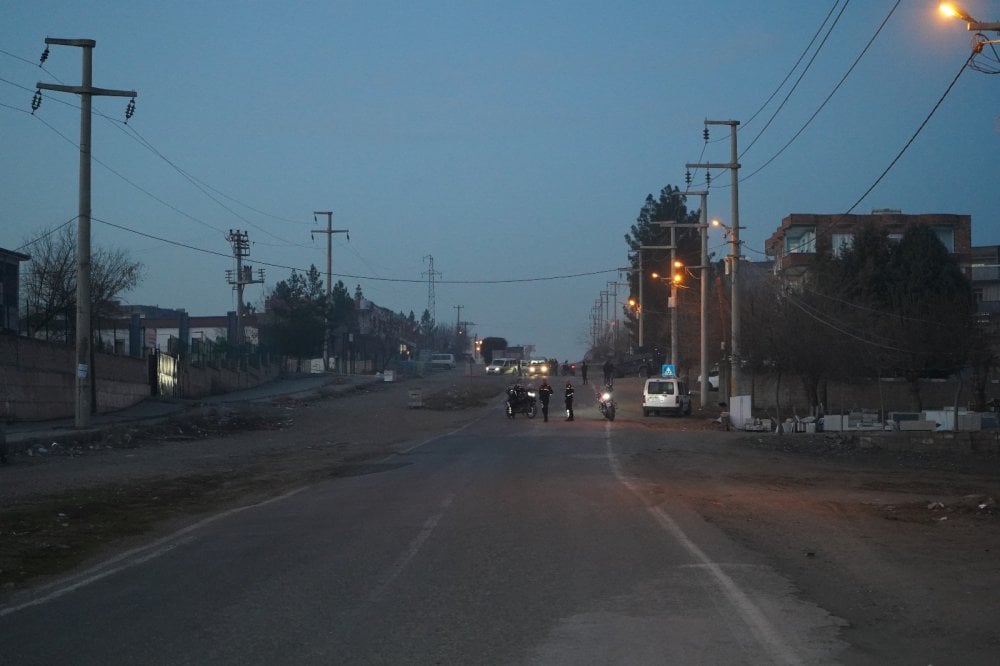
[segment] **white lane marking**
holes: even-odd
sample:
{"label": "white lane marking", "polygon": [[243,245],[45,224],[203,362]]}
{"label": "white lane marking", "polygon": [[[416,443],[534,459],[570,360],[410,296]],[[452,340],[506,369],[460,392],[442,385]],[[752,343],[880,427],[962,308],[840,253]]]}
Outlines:
{"label": "white lane marking", "polygon": [[256,503],[233,508],[208,517],[153,542],[124,552],[80,573],[41,587],[35,592],[55,587],[52,592],[18,605],[0,608],[0,618],[28,608],[41,605],[99,581],[114,574],[134,567],[156,558],[193,539],[189,534],[211,523],[252,508],[262,507],[288,498],[306,489],[302,487],[272,498]]}
{"label": "white lane marking", "polygon": [[469,422],[455,429],[445,433],[435,435],[425,440],[406,448],[392,453],[385,457],[382,461],[387,461],[393,457],[409,453],[437,440],[452,436],[486,417],[480,417]]}
{"label": "white lane marking", "polygon": [[708,572],[754,635],[758,642],[771,656],[774,663],[793,664],[801,664],[802,660],[798,657],[787,642],[768,620],[762,612],[732,578],[727,575],[724,570],[693,542],[671,516],[661,507],[648,504],[636,483],[624,473],[612,447],[610,423],[606,424],[605,435],[608,461],[615,476],[627,489],[642,500],[647,510],[664,530],[678,541]]}
{"label": "white lane marking", "polygon": [[391,584],[400,576],[428,539],[455,498],[455,493],[450,493],[441,504],[439,510],[426,520],[421,530],[411,541],[408,547],[395,562],[382,576],[379,583],[369,596],[369,602],[376,602]]}

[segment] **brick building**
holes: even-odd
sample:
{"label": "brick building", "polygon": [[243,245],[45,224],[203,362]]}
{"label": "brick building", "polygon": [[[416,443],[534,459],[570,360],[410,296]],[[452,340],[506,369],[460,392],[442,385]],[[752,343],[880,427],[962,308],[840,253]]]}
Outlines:
{"label": "brick building", "polygon": [[766,253],[775,259],[774,270],[789,282],[794,282],[803,275],[817,255],[836,256],[842,248],[853,243],[853,235],[868,222],[885,229],[891,238],[901,238],[908,227],[917,224],[925,224],[934,230],[938,237],[971,278],[973,251],[971,237],[971,216],[954,214],[904,214],[897,210],[876,210],[869,214],[791,214],[784,218],[778,228],[765,243]]}

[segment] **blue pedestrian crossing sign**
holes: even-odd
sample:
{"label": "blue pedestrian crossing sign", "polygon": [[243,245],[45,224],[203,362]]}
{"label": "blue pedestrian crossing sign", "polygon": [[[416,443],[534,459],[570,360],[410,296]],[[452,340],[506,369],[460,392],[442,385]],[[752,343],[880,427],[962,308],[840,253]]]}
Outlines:
{"label": "blue pedestrian crossing sign", "polygon": [[661,378],[676,378],[675,366],[672,364],[663,364],[661,367]]}

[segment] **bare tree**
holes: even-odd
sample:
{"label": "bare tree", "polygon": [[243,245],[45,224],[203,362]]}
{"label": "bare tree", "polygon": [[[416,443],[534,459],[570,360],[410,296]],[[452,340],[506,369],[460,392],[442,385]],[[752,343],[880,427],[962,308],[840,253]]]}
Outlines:
{"label": "bare tree", "polygon": [[[47,232],[31,244],[31,261],[28,265],[22,286],[26,307],[26,320],[29,335],[52,339],[72,340],[75,334],[75,317],[77,289],[77,235],[74,227],[66,226],[61,229]],[[133,289],[141,283],[144,268],[141,263],[132,261],[128,253],[121,249],[95,248],[91,256],[91,298],[94,320],[117,314],[116,300],[119,295]]]}

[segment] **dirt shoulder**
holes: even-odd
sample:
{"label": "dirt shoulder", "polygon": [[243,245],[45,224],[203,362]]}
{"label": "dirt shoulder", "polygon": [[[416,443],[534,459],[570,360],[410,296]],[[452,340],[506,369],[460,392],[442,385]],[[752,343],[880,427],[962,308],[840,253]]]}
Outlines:
{"label": "dirt shoulder", "polygon": [[[324,478],[354,473],[358,465],[369,464],[425,439],[459,427],[495,408],[506,383],[495,378],[446,373],[392,383],[365,384],[347,392],[323,392],[304,398],[280,398],[267,402],[232,403],[194,409],[158,422],[123,424],[104,429],[97,439],[48,444],[45,455],[11,455],[11,464],[0,468],[0,596],[48,576],[64,572],[112,548],[220,508],[270,496]],[[411,407],[417,397],[422,407]]]}
{"label": "dirt shoulder", "polygon": [[1000,648],[996,614],[1000,609],[1000,568],[996,565],[1000,547],[1000,460],[994,455],[898,453],[803,437],[716,432],[690,444],[671,442],[636,455],[631,463],[666,492],[695,508],[700,516],[771,563],[798,588],[800,594],[845,621],[844,635],[852,646],[843,663],[881,664],[890,663],[994,663]]}

